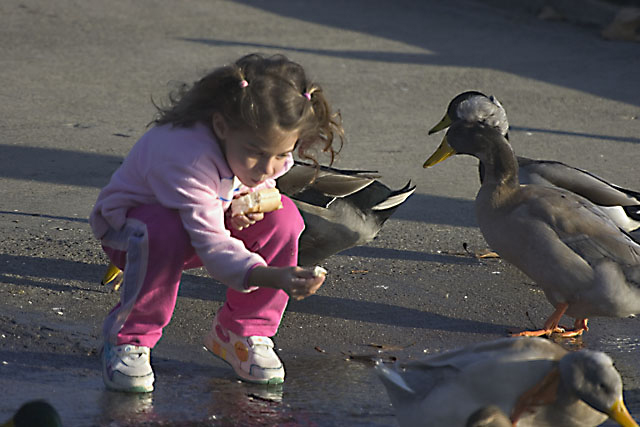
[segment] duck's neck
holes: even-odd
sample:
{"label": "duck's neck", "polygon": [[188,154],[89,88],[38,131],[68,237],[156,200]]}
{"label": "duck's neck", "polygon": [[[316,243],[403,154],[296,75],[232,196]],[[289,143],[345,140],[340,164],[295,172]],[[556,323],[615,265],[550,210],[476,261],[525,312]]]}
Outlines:
{"label": "duck's neck", "polygon": [[491,150],[485,153],[480,160],[479,170],[480,174],[480,179],[483,186],[508,188],[515,188],[519,186],[518,175],[518,166],[516,156],[507,142],[493,145]]}

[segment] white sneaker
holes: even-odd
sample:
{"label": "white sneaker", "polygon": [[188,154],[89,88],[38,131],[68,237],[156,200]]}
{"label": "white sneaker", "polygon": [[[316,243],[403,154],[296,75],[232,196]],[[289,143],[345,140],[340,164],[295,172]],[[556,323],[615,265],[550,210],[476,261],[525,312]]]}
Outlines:
{"label": "white sneaker", "polygon": [[204,337],[204,344],[206,348],[219,358],[231,365],[240,378],[249,382],[264,384],[280,384],[284,382],[285,373],[283,364],[275,352],[273,341],[267,337],[259,336],[241,337],[219,325],[216,315],[214,319],[211,331]]}
{"label": "white sneaker", "polygon": [[154,375],[150,362],[150,351],[149,347],[128,344],[117,346],[113,346],[108,343],[104,344],[102,359],[103,365],[103,379],[107,388],[111,390],[131,392],[148,392],[153,391]]}

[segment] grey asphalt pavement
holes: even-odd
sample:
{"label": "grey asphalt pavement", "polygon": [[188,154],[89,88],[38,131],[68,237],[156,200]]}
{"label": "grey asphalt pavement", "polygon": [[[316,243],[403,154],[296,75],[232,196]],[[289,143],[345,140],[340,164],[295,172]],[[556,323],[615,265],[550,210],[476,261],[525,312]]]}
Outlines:
{"label": "grey asphalt pavement", "polygon": [[[5,391],[0,404],[0,422],[26,400],[45,397],[58,408],[66,426],[183,425],[395,425],[391,404],[372,368],[372,359],[407,359],[505,335],[506,330],[539,327],[553,310],[539,289],[514,267],[496,259],[479,260],[467,253],[486,247],[475,221],[473,201],[479,186],[475,159],[461,156],[426,171],[421,164],[440,142],[441,135],[427,136],[428,129],[442,118],[450,98],[470,88],[497,96],[506,108],[512,125],[511,140],[517,153],[528,157],[554,159],[587,169],[622,186],[640,189],[640,43],[603,40],[594,26],[540,19],[528,11],[491,1],[283,1],[141,0],[87,1],[3,0],[0,4],[0,388]],[[155,393],[137,396],[105,391],[100,374],[99,331],[102,318],[119,297],[99,284],[107,260],[91,233],[86,219],[99,192],[155,113],[151,100],[162,100],[175,81],[193,81],[203,73],[249,52],[283,53],[305,66],[342,114],[348,140],[335,166],[379,170],[386,185],[399,188],[411,179],[418,191],[396,212],[373,243],[338,254],[322,264],[330,273],[319,294],[299,302],[291,302],[275,340],[288,372],[284,386],[267,389],[237,382],[229,368],[202,349],[201,339],[224,296],[224,287],[197,270],[185,274],[174,318],[152,355],[157,378]],[[629,410],[640,420],[639,319],[593,319],[585,337],[562,344],[607,351],[622,374]]]}

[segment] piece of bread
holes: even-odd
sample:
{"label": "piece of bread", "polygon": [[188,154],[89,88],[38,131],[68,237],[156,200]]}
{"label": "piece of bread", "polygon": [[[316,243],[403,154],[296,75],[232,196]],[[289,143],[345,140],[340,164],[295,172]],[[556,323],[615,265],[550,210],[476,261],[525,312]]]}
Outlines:
{"label": "piece of bread", "polygon": [[315,266],[312,271],[314,276],[314,277],[318,277],[322,275],[326,275],[327,274],[327,270],[320,266]]}
{"label": "piece of bread", "polygon": [[231,212],[232,216],[243,215],[250,213],[267,213],[282,208],[281,196],[279,190],[276,188],[268,188],[253,192],[234,199],[231,204]]}

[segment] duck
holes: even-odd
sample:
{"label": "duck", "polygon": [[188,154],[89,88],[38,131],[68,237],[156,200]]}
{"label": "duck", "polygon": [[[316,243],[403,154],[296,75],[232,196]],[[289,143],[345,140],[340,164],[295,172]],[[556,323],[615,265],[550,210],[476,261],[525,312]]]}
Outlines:
{"label": "duck", "polygon": [[491,426],[502,426],[501,417],[507,416],[511,425],[520,427],[539,426],[587,427],[601,424],[609,417],[623,427],[638,427],[624,403],[622,378],[608,355],[602,352],[590,350],[569,351],[548,339],[537,337],[502,337],[428,355],[416,360],[387,364],[379,362],[375,366],[375,370],[387,392],[400,426],[454,427],[478,424],[478,418],[493,414],[497,418]]}
{"label": "duck", "polygon": [[35,400],[24,403],[18,410],[11,419],[0,425],[0,427],[31,427],[35,426],[42,427],[61,427],[62,423],[61,419],[56,409],[51,404],[44,400]]}
{"label": "duck", "polygon": [[[536,184],[560,187],[587,198],[593,203],[601,207],[619,227],[632,235],[636,241],[640,241],[640,192],[618,186],[586,170],[571,166],[561,162],[552,160],[540,160],[517,156],[517,160],[519,168],[519,183],[524,184]],[[445,129],[455,121],[462,121],[485,123],[498,129],[505,138],[509,141],[509,124],[506,111],[498,99],[492,95],[488,96],[478,91],[466,91],[455,96],[448,105],[446,114],[441,121],[429,130],[429,135]],[[437,151],[425,164],[435,162],[447,152]],[[480,165],[480,176],[482,180],[482,165]]]}
{"label": "duck", "polygon": [[[440,162],[454,154],[465,154],[477,157],[484,166],[484,177],[475,200],[476,216],[480,230],[485,240],[494,251],[529,277],[542,289],[555,310],[539,330],[518,332],[513,335],[542,336],[557,333],[564,337],[576,337],[588,330],[588,318],[593,316],[630,317],[640,313],[640,245],[621,229],[599,207],[580,195],[558,187],[533,184],[520,185],[518,175],[518,164],[515,153],[499,128],[480,122],[457,121],[451,124],[440,146],[447,154],[440,157]],[[572,330],[557,325],[564,314],[576,319]]]}
{"label": "duck", "polygon": [[304,219],[305,227],[299,241],[299,264],[305,266],[314,265],[339,252],[371,242],[378,234],[384,224],[398,208],[415,192],[416,188],[410,181],[402,188],[393,190],[379,180],[378,171],[341,169],[296,161],[291,170],[277,180],[277,187],[294,201]]}
{"label": "duck", "polygon": [[[296,160],[290,170],[276,180],[276,185],[280,192],[291,198],[298,208],[304,220],[305,228],[299,239],[298,264],[302,266],[313,266],[342,251],[368,243],[375,239],[385,223],[398,208],[415,192],[416,188],[409,180],[403,188],[393,190],[379,180],[380,176],[376,170],[341,169],[333,167],[313,164]],[[110,285],[117,291],[122,281],[122,271],[111,263],[101,281],[102,285]]]}

